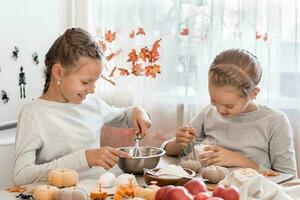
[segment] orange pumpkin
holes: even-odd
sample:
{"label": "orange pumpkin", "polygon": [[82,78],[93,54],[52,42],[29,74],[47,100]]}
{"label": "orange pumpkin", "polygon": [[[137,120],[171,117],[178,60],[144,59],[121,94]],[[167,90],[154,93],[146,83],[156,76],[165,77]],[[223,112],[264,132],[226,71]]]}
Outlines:
{"label": "orange pumpkin", "polygon": [[78,173],[74,170],[70,169],[52,169],[48,174],[48,182],[49,184],[60,188],[63,187],[69,187],[73,186],[77,184],[79,179]]}
{"label": "orange pumpkin", "polygon": [[33,190],[33,195],[36,200],[55,200],[55,196],[56,194],[59,190],[58,188],[54,186],[44,185],[40,185],[36,187]]}

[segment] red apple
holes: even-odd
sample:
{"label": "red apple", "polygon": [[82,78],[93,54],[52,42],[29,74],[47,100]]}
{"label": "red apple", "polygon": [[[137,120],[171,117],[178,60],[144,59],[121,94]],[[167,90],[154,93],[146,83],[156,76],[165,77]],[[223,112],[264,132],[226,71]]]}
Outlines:
{"label": "red apple", "polygon": [[184,185],[184,186],[189,192],[190,193],[193,195],[195,195],[201,192],[207,192],[207,188],[205,184],[202,179],[198,178],[195,178],[189,181],[185,184]]}
{"label": "red apple", "polygon": [[165,200],[193,200],[193,196],[190,194],[186,188],[181,186],[178,186],[168,191],[165,197]]}
{"label": "red apple", "polygon": [[168,186],[161,187],[157,192],[155,198],[157,200],[166,200],[165,195],[166,197],[167,192],[172,189],[176,187],[172,185],[168,185]]}
{"label": "red apple", "polygon": [[196,194],[198,195],[194,195],[194,200],[208,200],[210,196],[209,195],[209,194],[205,192],[201,192],[201,193]]}
{"label": "red apple", "polygon": [[223,198],[217,197],[212,197],[208,198],[208,200],[225,200]]}
{"label": "red apple", "polygon": [[224,185],[219,185],[215,187],[213,191],[213,196],[216,197],[220,197],[224,199],[225,200],[239,200],[239,189],[232,185],[228,185],[222,186]]}

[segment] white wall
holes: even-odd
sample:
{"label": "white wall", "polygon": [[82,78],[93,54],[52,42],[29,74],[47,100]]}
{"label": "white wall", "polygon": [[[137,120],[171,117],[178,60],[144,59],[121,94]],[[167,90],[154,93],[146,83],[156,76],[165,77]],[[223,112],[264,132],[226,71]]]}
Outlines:
{"label": "white wall", "polygon": [[[0,9],[1,11],[0,24],[0,91],[4,90],[8,93],[10,101],[6,104],[0,99],[0,129],[11,122],[16,121],[20,110],[24,104],[41,95],[44,82],[43,74],[44,68],[44,57],[51,45],[58,36],[60,32],[60,8],[61,0],[0,0]],[[11,166],[14,148],[15,129],[8,129],[10,130],[0,131],[0,189],[8,186],[12,184],[11,177]],[[19,73],[22,65],[26,76],[26,98],[20,98],[19,85]],[[12,51],[15,46],[19,47],[19,57],[16,61],[12,57]],[[37,52],[39,56],[39,64],[35,65],[32,59],[32,53]]]}
{"label": "white wall", "polygon": [[[44,81],[43,73],[44,71],[44,57],[50,46],[59,35],[60,25],[59,15],[60,11],[60,0],[25,0],[27,1],[13,0],[6,1],[4,0],[0,0],[0,10],[1,10],[0,25],[0,93],[2,90],[6,91],[9,97],[9,102],[5,104],[0,97],[0,126],[4,125],[8,122],[16,121],[20,110],[25,103],[30,101],[35,98],[39,97],[42,93]],[[26,98],[20,98],[19,75],[21,65],[23,68],[23,72],[25,72],[26,82],[25,88],[26,94]],[[12,59],[12,52],[15,46],[19,48],[19,55],[18,59]],[[39,64],[37,65],[33,62],[32,53],[37,52],[39,59]]]}
{"label": "white wall", "polygon": [[0,131],[0,161],[1,165],[0,172],[0,189],[2,189],[12,185],[11,173],[13,158],[14,150],[14,146],[15,134],[16,130],[14,127],[13,129],[3,130],[5,131]]}

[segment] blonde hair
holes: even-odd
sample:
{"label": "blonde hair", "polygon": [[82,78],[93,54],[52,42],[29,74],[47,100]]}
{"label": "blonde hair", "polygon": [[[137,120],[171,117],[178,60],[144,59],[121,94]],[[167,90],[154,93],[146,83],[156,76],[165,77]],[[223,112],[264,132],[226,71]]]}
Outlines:
{"label": "blonde hair", "polygon": [[71,28],[66,30],[64,34],[63,34],[58,38],[56,40],[51,47],[47,53],[45,57],[45,62],[46,68],[44,73],[45,75],[45,81],[43,93],[44,93],[48,90],[51,77],[51,73],[53,65],[59,62],[64,68],[69,69],[73,68],[76,61],[78,61],[80,57],[85,56],[94,59],[101,60],[102,56],[100,49],[98,44],[89,33],[82,29],[78,28]]}
{"label": "blonde hair", "polygon": [[261,66],[255,55],[245,50],[241,49],[230,49],[222,52],[215,57],[210,67],[209,72],[209,83],[219,87],[222,86],[233,86],[237,88],[242,92],[243,96],[248,96],[258,84],[260,82],[262,74]]}

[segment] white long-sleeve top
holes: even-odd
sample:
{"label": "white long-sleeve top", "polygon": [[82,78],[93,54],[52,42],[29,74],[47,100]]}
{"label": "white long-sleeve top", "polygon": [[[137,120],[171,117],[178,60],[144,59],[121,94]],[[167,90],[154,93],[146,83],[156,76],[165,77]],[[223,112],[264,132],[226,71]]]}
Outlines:
{"label": "white long-sleeve top", "polygon": [[110,107],[95,95],[89,95],[82,103],[78,105],[70,103],[62,103],[38,99],[32,101],[24,106],[19,116],[17,128],[15,147],[15,156],[13,166],[13,180],[15,184],[26,184],[46,180],[48,171],[55,168],[68,168],[73,169],[80,173],[90,169],[85,156],[85,149],[99,147],[100,145],[100,131],[103,124],[108,124],[112,126],[125,127],[131,126],[131,108],[118,108]]}
{"label": "white long-sleeve top", "polygon": [[[293,140],[293,132],[289,122],[285,114],[279,110],[275,110],[266,106],[257,104],[257,109],[250,112],[243,113],[238,116],[226,118],[219,114],[214,106],[209,105],[201,110],[190,122],[190,126],[196,128],[196,137],[200,138],[207,137],[216,138],[217,145],[232,151],[238,152],[257,163],[262,167],[275,170],[280,172],[292,174],[296,176],[297,172],[296,167],[296,161]],[[192,144],[190,143],[187,147],[181,150],[180,154],[186,155],[192,151]],[[162,148],[164,148],[170,140],[162,143]]]}

